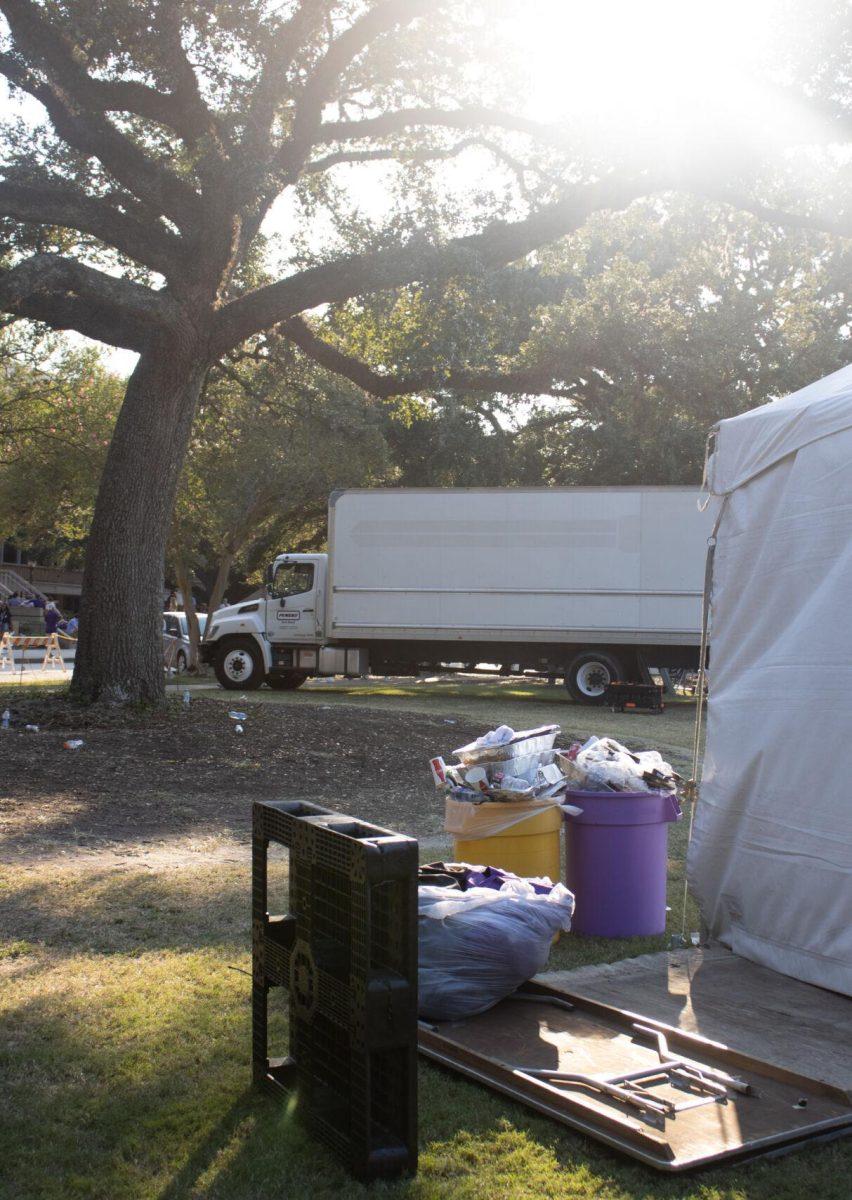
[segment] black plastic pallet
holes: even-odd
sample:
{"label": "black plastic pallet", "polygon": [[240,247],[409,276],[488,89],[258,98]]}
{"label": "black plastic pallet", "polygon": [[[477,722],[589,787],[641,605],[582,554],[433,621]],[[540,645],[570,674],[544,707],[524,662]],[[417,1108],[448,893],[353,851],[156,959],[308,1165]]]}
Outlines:
{"label": "black plastic pallet", "polygon": [[[299,1109],[311,1132],[334,1150],[355,1175],[366,1180],[417,1171],[417,841],[307,802],[254,802],[252,879],[253,1013],[253,1073],[255,1082],[298,1094]],[[270,841],[290,850],[289,914],[268,913],[267,865]],[[268,1000],[270,987],[288,988],[289,1054],[270,1058],[268,1043]]]}
{"label": "black plastic pallet", "polygon": [[644,708],[660,714],[666,708],[663,699],[664,689],[661,684],[654,684],[623,682],[615,681],[606,686],[603,698],[604,704],[610,706],[613,712]]}

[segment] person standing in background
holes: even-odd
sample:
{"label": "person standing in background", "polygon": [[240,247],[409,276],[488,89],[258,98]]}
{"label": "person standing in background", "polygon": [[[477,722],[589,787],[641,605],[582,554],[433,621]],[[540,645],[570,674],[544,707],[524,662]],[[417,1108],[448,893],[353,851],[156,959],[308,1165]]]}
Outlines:
{"label": "person standing in background", "polygon": [[60,622],[62,619],[62,615],[53,601],[47,601],[45,608],[45,614],[44,618],[45,624],[45,630],[48,635],[56,633]]}

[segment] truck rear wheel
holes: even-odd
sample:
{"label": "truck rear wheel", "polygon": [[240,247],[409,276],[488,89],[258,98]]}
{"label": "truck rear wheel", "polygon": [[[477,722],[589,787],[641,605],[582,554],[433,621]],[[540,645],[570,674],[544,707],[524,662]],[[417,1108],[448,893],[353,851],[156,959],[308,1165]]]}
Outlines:
{"label": "truck rear wheel", "polygon": [[225,641],[217,651],[214,661],[214,670],[218,681],[222,687],[228,690],[254,690],[260,687],[265,673],[261,651],[251,638],[232,638]]}
{"label": "truck rear wheel", "polygon": [[600,705],[604,703],[604,692],[609,683],[623,678],[623,668],[619,660],[609,653],[597,651],[586,651],[577,655],[567,667],[565,677],[565,686],[571,696],[576,702],[588,705]]}
{"label": "truck rear wheel", "polygon": [[277,690],[294,690],[300,687],[309,677],[307,673],[299,671],[291,670],[275,675],[267,676],[266,681],[267,685],[272,689]]}

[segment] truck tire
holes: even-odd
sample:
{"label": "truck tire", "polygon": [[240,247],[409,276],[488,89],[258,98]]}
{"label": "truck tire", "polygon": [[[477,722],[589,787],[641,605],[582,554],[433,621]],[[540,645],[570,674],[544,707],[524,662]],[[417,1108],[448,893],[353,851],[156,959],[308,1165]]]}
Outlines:
{"label": "truck tire", "polygon": [[565,675],[565,686],[571,696],[576,702],[587,705],[600,705],[604,703],[604,690],[609,683],[623,678],[623,667],[617,658],[607,652],[590,650],[578,654],[567,667]]}
{"label": "truck tire", "polygon": [[253,640],[247,637],[226,639],[217,650],[214,660],[214,670],[218,681],[222,687],[228,690],[255,690],[260,687],[264,679],[265,670],[261,652]]}
{"label": "truck tire", "polygon": [[280,674],[267,676],[266,682],[269,687],[274,690],[294,690],[300,687],[306,681],[309,676],[306,672],[291,670]]}

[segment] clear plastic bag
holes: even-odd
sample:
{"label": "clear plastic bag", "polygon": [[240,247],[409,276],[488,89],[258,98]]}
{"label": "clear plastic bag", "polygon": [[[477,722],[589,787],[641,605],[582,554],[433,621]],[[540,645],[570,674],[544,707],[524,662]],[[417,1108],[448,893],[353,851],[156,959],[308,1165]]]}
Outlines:
{"label": "clear plastic bag", "polygon": [[497,835],[560,804],[562,797],[531,798],[526,800],[504,801],[487,801],[476,803],[447,796],[445,800],[444,831],[461,840],[477,840]]}
{"label": "clear plastic bag", "polygon": [[433,886],[419,887],[419,1016],[436,1021],[460,1020],[486,1011],[545,967],[555,933],[569,929],[574,906],[574,896],[560,883],[548,894],[537,894],[526,880],[509,880],[498,891],[485,887],[459,892]]}
{"label": "clear plastic bag", "polygon": [[559,764],[575,788],[590,790],[637,791],[675,790],[680,778],[657,751],[633,752],[613,739],[592,737],[570,757],[559,755]]}

